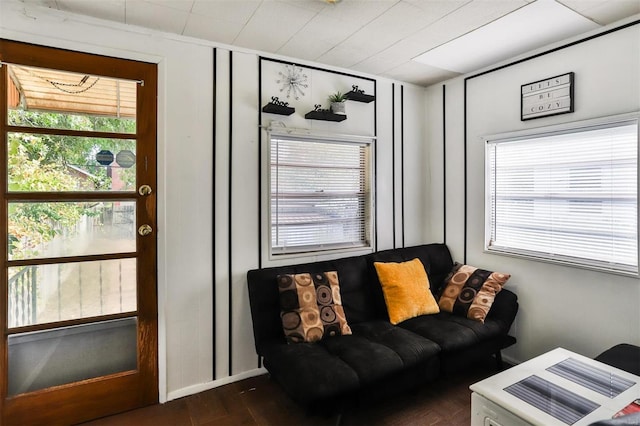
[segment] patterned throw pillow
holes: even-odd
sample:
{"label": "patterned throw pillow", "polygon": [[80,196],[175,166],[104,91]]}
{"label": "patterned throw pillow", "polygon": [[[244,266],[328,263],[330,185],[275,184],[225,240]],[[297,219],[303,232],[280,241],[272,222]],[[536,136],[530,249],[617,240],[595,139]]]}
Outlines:
{"label": "patterned throw pillow", "polygon": [[352,334],[341,303],[340,290],[337,271],[312,274],[308,273],[280,275],[277,277],[281,310],[281,318],[286,339],[289,343],[310,342],[315,342],[327,337]]}
{"label": "patterned throw pillow", "polygon": [[466,317],[473,320],[484,322],[497,293],[501,291],[506,282],[510,278],[510,274],[483,270],[472,266],[456,263],[448,279],[445,279],[446,285],[439,299],[439,306],[441,310]]}

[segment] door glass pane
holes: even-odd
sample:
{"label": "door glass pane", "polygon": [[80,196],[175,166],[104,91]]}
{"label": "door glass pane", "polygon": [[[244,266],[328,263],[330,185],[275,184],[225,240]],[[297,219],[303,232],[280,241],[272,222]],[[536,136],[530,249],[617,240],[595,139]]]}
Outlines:
{"label": "door glass pane", "polygon": [[136,252],[136,205],[135,201],[86,201],[84,202],[31,202],[9,203],[8,237],[8,256],[10,260],[42,258]]}
{"label": "door glass pane", "polygon": [[12,335],[8,336],[8,392],[9,396],[115,373],[137,369],[137,318],[127,318],[119,320]]}
{"label": "door glass pane", "polygon": [[124,133],[136,133],[136,97],[137,83],[133,81],[88,75],[64,71],[44,69],[19,65],[8,65],[8,125],[45,128]]}
{"label": "door glass pane", "polygon": [[8,271],[8,324],[10,328],[127,312],[132,312],[137,309],[136,284],[136,259],[118,259],[112,260],[12,267]]}
{"label": "door glass pane", "polygon": [[136,188],[136,169],[135,165],[136,141],[132,140],[64,136],[40,134],[14,133],[9,132],[8,137],[8,188],[10,192],[80,191],[130,191]]}

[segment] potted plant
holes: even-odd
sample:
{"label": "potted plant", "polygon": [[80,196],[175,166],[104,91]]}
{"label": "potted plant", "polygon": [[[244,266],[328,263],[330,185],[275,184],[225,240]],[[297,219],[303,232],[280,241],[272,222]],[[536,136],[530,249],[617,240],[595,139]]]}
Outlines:
{"label": "potted plant", "polygon": [[330,108],[332,113],[337,114],[346,115],[345,108],[345,102],[347,98],[346,94],[339,91],[329,96]]}

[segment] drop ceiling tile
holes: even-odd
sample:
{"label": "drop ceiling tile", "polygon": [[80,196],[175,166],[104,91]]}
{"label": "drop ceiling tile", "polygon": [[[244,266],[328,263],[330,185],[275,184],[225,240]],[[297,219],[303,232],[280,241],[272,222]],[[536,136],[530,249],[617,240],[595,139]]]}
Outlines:
{"label": "drop ceiling tile", "polygon": [[403,38],[415,32],[428,24],[428,16],[422,9],[404,2],[400,2],[395,5],[384,14],[376,18],[361,29],[344,42],[358,48],[364,49],[368,52],[377,52],[391,45],[399,39]]}
{"label": "drop ceiling tile", "polygon": [[586,11],[593,8],[606,4],[609,0],[556,0],[560,3],[581,14]]}
{"label": "drop ceiling tile", "polygon": [[232,44],[234,40],[240,32],[244,25],[240,23],[216,19],[207,16],[191,13],[188,18],[186,25],[183,32],[183,35],[217,42],[227,44]]}
{"label": "drop ceiling tile", "polygon": [[[377,70],[375,71],[370,71],[375,73],[390,69],[395,67],[399,64],[409,61],[423,52],[428,44],[420,39],[410,37],[401,40],[383,51],[377,53],[354,65],[354,69],[365,70],[369,65]],[[380,70],[382,66],[384,69]]]}
{"label": "drop ceiling tile", "polygon": [[640,0],[610,0],[608,1],[569,0],[559,2],[588,18],[602,25],[606,25],[617,21],[629,16],[640,13]]}
{"label": "drop ceiling tile", "polygon": [[320,13],[333,19],[338,19],[343,20],[347,19],[358,26],[362,26],[370,22],[384,13],[389,9],[399,2],[399,0],[344,0],[344,1],[325,7]]}
{"label": "drop ceiling tile", "polygon": [[[315,12],[319,12],[327,7],[334,7],[336,4],[329,4],[322,0],[279,0],[285,3],[289,3],[289,4],[308,9]],[[264,0],[267,1],[275,1],[273,0]]]}
{"label": "drop ceiling tile", "polygon": [[298,7],[290,3],[270,0],[263,2],[250,19],[234,41],[234,44],[245,47],[268,52],[276,52],[292,37],[312,19],[317,13],[305,8]]}
{"label": "drop ceiling tile", "polygon": [[386,71],[397,67],[399,63],[404,63],[407,59],[406,57],[402,60],[397,60],[395,55],[390,55],[393,57],[389,57],[383,53],[380,53],[351,66],[353,70],[375,74],[382,74]]}
{"label": "drop ceiling tile", "polygon": [[448,41],[470,32],[528,4],[525,0],[476,0],[468,3],[423,29],[406,38],[406,42],[411,43],[424,45],[423,53]]}
{"label": "drop ceiling tile", "polygon": [[188,12],[192,10],[194,0],[142,0],[148,3],[156,4],[162,6],[171,8]]}
{"label": "drop ceiling tile", "polygon": [[178,34],[182,33],[188,18],[188,12],[179,10],[153,3],[136,0],[127,0],[126,5],[126,23]]}
{"label": "drop ceiling tile", "polygon": [[345,44],[341,44],[333,48],[317,59],[318,62],[337,66],[349,68],[365,59],[369,56],[360,49]]}
{"label": "drop ceiling tile", "polygon": [[328,51],[334,46],[342,42],[358,29],[356,25],[348,21],[340,20],[336,20],[326,15],[318,14],[312,19],[282,46],[277,53],[289,56],[303,59],[314,60]]}
{"label": "drop ceiling tile", "polygon": [[426,86],[458,76],[459,74],[422,64],[417,63],[413,61],[409,61],[400,65],[395,68],[384,73],[383,75],[390,78],[408,82],[422,86]]}
{"label": "drop ceiling tile", "polygon": [[442,16],[451,12],[466,4],[471,2],[473,0],[402,0],[425,11],[435,15],[440,15]]}
{"label": "drop ceiling tile", "polygon": [[32,5],[45,7],[54,9],[58,9],[58,7],[56,3],[56,0],[23,0],[23,3]]}
{"label": "drop ceiling tile", "polygon": [[249,20],[261,3],[261,0],[195,0],[191,12],[200,15],[211,17],[223,21],[227,21],[244,24]]}
{"label": "drop ceiling tile", "polygon": [[425,48],[425,43],[421,42],[416,42],[411,39],[405,39],[384,50],[373,55],[358,63],[353,65],[353,69],[375,73],[381,73],[411,60],[415,57],[423,52]]}
{"label": "drop ceiling tile", "polygon": [[90,2],[83,0],[56,0],[59,10],[66,11],[78,14],[90,16],[102,19],[109,20],[121,23],[125,23],[125,0],[110,0]]}
{"label": "drop ceiling tile", "polygon": [[[405,38],[409,37],[443,18],[466,3],[462,1],[433,1],[428,4],[421,2],[410,3],[403,1],[388,9],[385,14],[376,18],[347,39],[343,44],[354,50],[359,50],[359,57],[366,59],[388,49],[403,50],[403,46],[397,47]],[[424,51],[425,48],[412,46],[411,51],[412,56],[404,52],[399,52],[398,59],[403,62]],[[352,65],[359,63],[354,61]]]}

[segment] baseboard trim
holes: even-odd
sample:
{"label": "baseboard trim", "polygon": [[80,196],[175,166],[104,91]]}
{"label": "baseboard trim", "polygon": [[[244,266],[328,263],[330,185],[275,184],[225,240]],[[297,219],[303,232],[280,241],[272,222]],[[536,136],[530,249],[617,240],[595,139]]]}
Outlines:
{"label": "baseboard trim", "polygon": [[173,391],[167,393],[167,400],[161,402],[166,402],[205,391],[242,380],[260,375],[266,374],[267,370],[264,368],[259,368],[251,370],[239,374],[215,380],[190,386]]}
{"label": "baseboard trim", "polygon": [[519,364],[522,362],[513,358],[502,353],[502,356],[503,362],[514,366]]}

